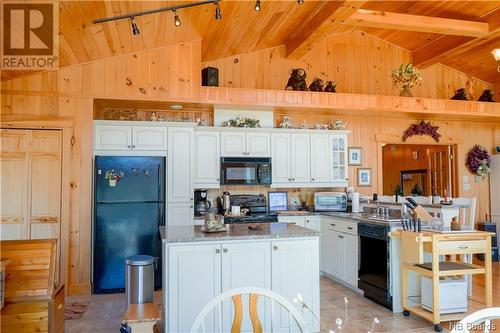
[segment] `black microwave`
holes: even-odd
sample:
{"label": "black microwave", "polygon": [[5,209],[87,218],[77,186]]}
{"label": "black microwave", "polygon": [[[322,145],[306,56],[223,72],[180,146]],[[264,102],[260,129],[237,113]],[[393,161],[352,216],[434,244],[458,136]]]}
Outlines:
{"label": "black microwave", "polygon": [[221,157],[221,175],[220,177],[221,185],[270,185],[272,180],[271,169],[271,158],[231,157]]}

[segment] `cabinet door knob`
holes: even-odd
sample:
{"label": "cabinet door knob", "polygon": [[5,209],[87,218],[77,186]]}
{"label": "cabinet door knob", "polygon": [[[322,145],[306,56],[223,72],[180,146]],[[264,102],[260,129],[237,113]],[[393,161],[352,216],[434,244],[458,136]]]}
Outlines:
{"label": "cabinet door knob", "polygon": [[278,250],[278,246],[273,246],[273,248],[275,251]]}
{"label": "cabinet door knob", "polygon": [[295,181],[295,178],[292,178],[292,181]]}
{"label": "cabinet door knob", "polygon": [[128,148],[131,148],[131,145],[127,145]]}
{"label": "cabinet door knob", "polygon": [[288,178],[288,181],[291,181],[291,178]]}
{"label": "cabinet door knob", "polygon": [[216,249],[215,253],[216,252],[218,255],[220,253],[220,249]]}
{"label": "cabinet door knob", "polygon": [[315,179],[313,178],[310,180],[315,181]]}
{"label": "cabinet door knob", "polygon": [[330,226],[335,226],[337,224],[331,223]]}
{"label": "cabinet door knob", "polygon": [[306,222],[309,223],[310,222],[307,218]]}
{"label": "cabinet door knob", "polygon": [[337,236],[340,238],[345,238],[341,235]]}
{"label": "cabinet door knob", "polygon": [[190,208],[194,208],[193,204],[192,206],[191,204]]}
{"label": "cabinet door knob", "polygon": [[223,250],[223,253],[227,253],[228,251],[227,247],[226,249],[225,247]]}
{"label": "cabinet door knob", "polygon": [[354,228],[350,227],[347,227],[347,229],[352,230]]}

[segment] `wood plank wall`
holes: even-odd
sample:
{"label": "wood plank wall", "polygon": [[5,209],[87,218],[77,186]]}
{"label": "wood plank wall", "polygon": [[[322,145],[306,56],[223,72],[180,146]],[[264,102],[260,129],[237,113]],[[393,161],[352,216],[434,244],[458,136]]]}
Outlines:
{"label": "wood plank wall", "polygon": [[[284,89],[288,81],[290,69],[300,67],[305,69],[307,73],[306,81],[309,85],[315,76],[325,81],[334,80],[337,84],[337,92],[385,95],[398,95],[398,89],[393,86],[390,75],[392,70],[400,65],[411,61],[411,52],[362,32],[347,32],[347,33],[332,35],[317,43],[315,47],[301,59],[296,60],[285,59],[286,50],[284,46],[266,49],[219,59],[202,63],[202,67],[212,66],[219,68],[219,85],[223,87],[264,89]],[[466,86],[467,75],[443,65],[438,64],[422,70],[423,80],[422,86],[415,88],[413,95],[417,97],[442,98],[447,99],[453,96],[456,89]],[[475,78],[474,95],[476,101],[483,89],[492,88],[490,84]]]}
{"label": "wood plank wall", "polygon": [[[63,165],[71,167],[71,181],[63,191],[70,191],[69,219],[61,222],[67,224],[69,235],[69,244],[67,284],[70,295],[90,293],[90,288],[92,177],[92,117],[95,98],[139,99],[143,100],[168,99],[175,101],[198,99],[200,94],[201,40],[191,42],[159,48],[68,67],[55,71],[33,75],[2,82],[1,115],[24,115],[38,119],[55,116],[64,117],[73,121],[73,144],[70,150],[70,161],[63,161]],[[378,94],[398,94],[392,87],[387,73],[396,64],[410,60],[406,51],[362,34],[344,36],[334,43],[330,37],[304,59],[318,59],[317,63],[303,63],[312,78],[318,72],[332,73],[339,84],[339,91],[348,91]],[[234,63],[234,57],[220,60],[222,82],[264,88],[282,89],[288,77],[289,64],[278,58],[283,49],[277,48],[243,55],[239,66],[225,64]],[[400,138],[402,131],[418,119],[391,119],[351,115],[343,113],[341,117],[348,122],[348,127],[352,132],[349,145],[363,147],[364,158],[363,167],[372,167],[374,180],[372,187],[361,188],[361,192],[368,194],[375,192],[377,187],[377,135],[393,135]],[[468,174],[464,166],[465,153],[476,143],[483,144],[492,150],[493,146],[500,143],[500,125],[458,122],[437,121],[443,136],[458,137],[462,143],[459,153],[459,176]],[[489,211],[488,180],[478,183],[471,183],[471,190],[460,194],[478,197],[478,215]],[[454,80],[455,75],[436,71],[435,81],[427,80],[421,94],[430,97],[439,96],[438,82],[447,89],[455,85],[444,80]],[[332,109],[320,114],[294,110],[293,119],[307,119],[309,123],[328,122],[338,117]],[[356,186],[356,168],[349,167],[350,186]],[[276,121],[292,110],[280,109],[277,113]],[[225,76],[230,72],[226,67],[234,69],[230,77]],[[348,68],[348,72],[342,73],[343,68]],[[351,38],[355,46],[350,47]]]}

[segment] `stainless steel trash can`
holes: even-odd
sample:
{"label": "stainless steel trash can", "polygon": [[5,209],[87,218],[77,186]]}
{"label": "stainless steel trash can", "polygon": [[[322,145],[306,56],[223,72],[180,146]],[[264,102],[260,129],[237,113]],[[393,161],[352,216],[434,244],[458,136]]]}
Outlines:
{"label": "stainless steel trash can", "polygon": [[152,256],[142,255],[137,255],[126,258],[126,283],[127,305],[132,304],[140,304],[153,302],[154,286],[154,259]]}

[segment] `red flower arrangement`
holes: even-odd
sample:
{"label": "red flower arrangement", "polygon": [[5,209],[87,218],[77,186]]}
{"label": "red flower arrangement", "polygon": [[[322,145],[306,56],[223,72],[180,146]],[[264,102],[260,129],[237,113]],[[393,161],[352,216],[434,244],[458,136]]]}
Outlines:
{"label": "red flower arrangement", "polygon": [[421,123],[417,125],[418,124],[412,124],[403,134],[403,135],[402,139],[404,143],[408,138],[413,136],[416,135],[428,135],[432,137],[438,144],[441,136],[442,135],[438,133],[439,126],[432,126],[430,122],[427,122],[421,121]]}

